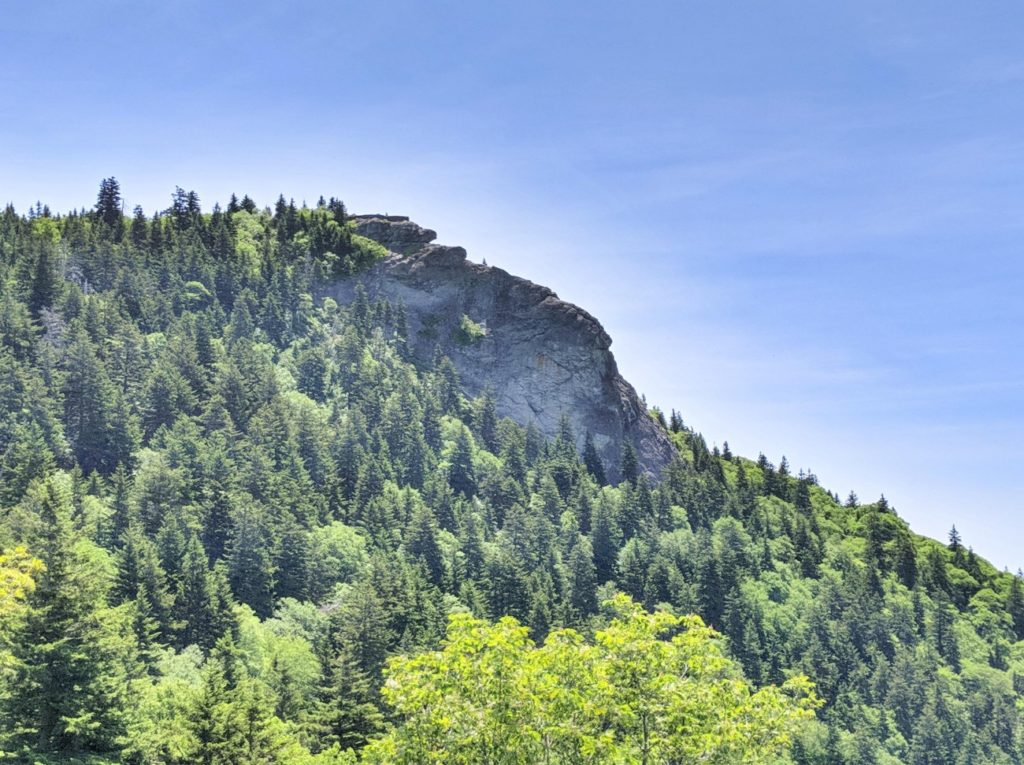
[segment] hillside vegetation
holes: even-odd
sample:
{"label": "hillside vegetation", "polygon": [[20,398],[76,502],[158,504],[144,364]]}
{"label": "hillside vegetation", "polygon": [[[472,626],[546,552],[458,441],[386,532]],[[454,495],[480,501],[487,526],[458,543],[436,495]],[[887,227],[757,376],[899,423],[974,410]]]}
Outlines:
{"label": "hillside vegetation", "polygon": [[952,534],[948,545],[914,535],[886,502],[840,501],[809,474],[710,448],[675,415],[652,412],[679,449],[658,482],[639,471],[634,446],[625,443],[616,487],[587,434],[573,433],[567,417],[555,438],[498,416],[493,394],[468,399],[448,358],[413,364],[404,308],[357,292],[350,305],[314,299],[317,285],[356,274],[386,253],[380,245],[355,235],[338,200],[261,210],[247,197],[205,214],[196,195],[178,190],[164,213],[123,215],[116,180],[106,180],[94,209],[57,216],[39,205],[25,216],[8,207],[0,217],[0,746],[10,761],[173,763],[739,763],[971,765],[1024,762],[1019,690],[1024,684],[1024,595],[1021,578],[996,571]]}

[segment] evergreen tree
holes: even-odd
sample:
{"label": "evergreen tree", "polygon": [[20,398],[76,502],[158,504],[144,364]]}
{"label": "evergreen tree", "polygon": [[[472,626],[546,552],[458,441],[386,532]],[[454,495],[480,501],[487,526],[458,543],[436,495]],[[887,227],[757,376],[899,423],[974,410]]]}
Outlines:
{"label": "evergreen tree", "polygon": [[36,260],[28,298],[28,307],[33,318],[38,321],[44,308],[52,307],[59,292],[59,284],[50,247],[43,244],[39,250]]}
{"label": "evergreen tree", "polygon": [[639,473],[638,457],[634,446],[631,442],[627,441],[623,444],[622,453],[622,460],[620,468],[620,477],[622,481],[630,483],[635,483],[638,477]]}
{"label": "evergreen tree", "polygon": [[495,395],[492,388],[486,387],[479,400],[476,416],[477,432],[480,436],[483,446],[489,451],[496,454],[499,450],[499,446],[497,434],[497,419]]}
{"label": "evergreen tree", "polygon": [[620,533],[616,522],[614,510],[607,500],[603,501],[599,499],[594,511],[590,536],[597,581],[601,583],[614,579],[616,575],[616,563],[618,558]]}
{"label": "evergreen tree", "polygon": [[475,470],[473,461],[474,447],[471,436],[467,429],[463,427],[457,433],[454,448],[450,457],[449,482],[454,491],[468,497],[476,494],[476,483]]}
{"label": "evergreen tree", "polygon": [[435,515],[424,505],[420,505],[415,511],[410,521],[405,538],[406,553],[409,558],[423,566],[424,571],[430,582],[436,586],[440,586],[444,578],[445,570],[441,552],[437,542],[437,532]]}
{"label": "evergreen tree", "polygon": [[115,178],[111,177],[102,180],[100,186],[95,207],[97,219],[115,235],[111,238],[119,239],[123,228],[123,206],[119,184]]}
{"label": "evergreen tree", "polygon": [[603,464],[594,443],[592,434],[588,431],[585,437],[583,453],[583,461],[587,470],[599,485],[605,485],[607,482]]}
{"label": "evergreen tree", "polygon": [[577,615],[584,618],[597,611],[597,574],[590,543],[585,537],[581,537],[573,547],[569,555],[567,563],[570,593],[569,598],[571,606]]}
{"label": "evergreen tree", "polygon": [[39,517],[41,535],[34,546],[45,567],[29,600],[31,608],[20,633],[15,636],[16,677],[4,698],[10,720],[18,720],[17,736],[39,751],[62,755],[80,750],[115,751],[119,737],[124,731],[130,673],[134,672],[135,658],[126,624],[105,607],[104,577],[97,568],[98,561],[86,553],[72,523],[71,490],[67,476],[57,474],[38,487],[33,498]]}
{"label": "evergreen tree", "polygon": [[345,749],[359,749],[373,737],[384,729],[384,717],[377,705],[377,698],[368,675],[361,669],[358,663],[347,650],[343,650],[331,663],[327,684],[323,691],[310,727],[325,748],[333,744]]}
{"label": "evergreen tree", "polygon": [[234,596],[241,602],[251,606],[260,617],[268,617],[273,610],[275,569],[270,551],[273,545],[265,511],[255,503],[246,503],[237,507],[227,547],[227,562],[228,576]]}

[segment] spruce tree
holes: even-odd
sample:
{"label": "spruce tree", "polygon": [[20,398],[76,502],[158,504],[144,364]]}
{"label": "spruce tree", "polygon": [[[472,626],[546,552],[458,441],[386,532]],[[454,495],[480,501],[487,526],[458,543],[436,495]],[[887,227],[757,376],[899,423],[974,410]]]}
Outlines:
{"label": "spruce tree", "polygon": [[97,220],[109,230],[113,239],[118,240],[123,232],[123,205],[119,184],[115,178],[111,177],[102,180],[100,186],[95,207]]}
{"label": "spruce tree", "polygon": [[252,607],[256,614],[264,618],[269,616],[273,611],[275,569],[271,553],[273,543],[264,508],[252,502],[245,502],[236,509],[231,532],[227,546],[227,567],[232,590],[238,600]]}
{"label": "spruce tree", "polygon": [[593,558],[590,541],[584,537],[580,537],[570,552],[567,563],[570,603],[575,613],[581,618],[586,618],[597,611],[597,573]]}
{"label": "spruce tree", "polygon": [[72,522],[71,487],[67,475],[57,474],[38,487],[32,499],[39,517],[41,535],[32,547],[46,566],[30,598],[29,614],[14,642],[17,674],[3,700],[10,720],[18,720],[17,736],[38,751],[61,755],[77,751],[114,751],[124,730],[129,673],[135,671],[137,661],[127,623],[119,622],[116,614],[105,609],[105,580],[94,557],[87,556]]}
{"label": "spruce tree", "polygon": [[344,749],[359,749],[371,738],[383,730],[385,719],[377,705],[377,697],[369,677],[349,651],[344,648],[331,663],[327,680],[309,726],[324,749],[335,744]]}
{"label": "spruce tree", "polygon": [[454,491],[466,497],[473,496],[476,492],[476,480],[473,459],[474,446],[468,429],[462,426],[457,433],[454,448],[450,456],[449,483]]}
{"label": "spruce tree", "polygon": [[604,466],[595,446],[592,434],[588,431],[585,437],[584,447],[582,456],[585,467],[592,477],[596,480],[599,485],[606,485],[607,481],[605,473]]}
{"label": "spruce tree", "polygon": [[622,453],[622,459],[620,469],[620,480],[629,483],[635,483],[639,474],[638,458],[636,450],[632,442],[627,441],[623,444]]}
{"label": "spruce tree", "polygon": [[614,510],[606,499],[599,499],[594,509],[590,536],[596,575],[599,583],[610,581],[616,577],[616,570],[620,541],[620,532],[616,522]]}

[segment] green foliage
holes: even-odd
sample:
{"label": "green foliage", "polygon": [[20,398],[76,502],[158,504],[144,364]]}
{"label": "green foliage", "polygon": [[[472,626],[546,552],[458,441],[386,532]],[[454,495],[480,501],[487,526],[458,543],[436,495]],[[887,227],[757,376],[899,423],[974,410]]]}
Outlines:
{"label": "green foliage", "polygon": [[607,604],[617,616],[589,642],[570,628],[551,633],[540,647],[528,639],[528,630],[509,616],[492,625],[463,613],[452,616],[442,650],[390,660],[383,694],[401,720],[392,732],[368,745],[363,760],[372,763],[496,763],[505,764],[606,762],[653,763],[691,762],[734,763],[770,762],[787,750],[793,732],[818,704],[805,677],[793,677],[780,688],[751,689],[716,643],[715,634],[696,617],[679,618],[664,612],[648,614],[623,596]]}
{"label": "green foliage", "polygon": [[[310,209],[282,199],[265,211],[247,197],[205,214],[195,193],[177,189],[166,213],[123,217],[117,181],[106,180],[94,211],[21,217],[9,208],[0,215],[0,550],[0,748],[24,761],[172,763],[217,762],[355,763],[363,746],[454,746],[464,758],[484,741],[518,743],[489,756],[561,762],[752,761],[829,765],[844,763],[1006,763],[1024,760],[1020,693],[1024,688],[1024,583],[977,557],[957,532],[946,545],[915,536],[887,502],[839,501],[808,474],[714,450],[673,411],[666,425],[679,453],[656,482],[643,473],[633,444],[623,444],[621,466],[602,465],[593,437],[583,433],[583,455],[566,417],[551,438],[502,418],[492,390],[467,398],[453,362],[440,353],[427,359],[447,319],[425,320],[420,336],[410,338],[404,309],[358,291],[348,306],[320,297],[324,283],[361,271],[386,254],[382,247],[354,235],[343,205],[333,198]],[[810,677],[823,704],[785,750],[793,701],[778,689],[799,674]],[[434,698],[448,682],[436,716],[414,706],[417,693]],[[484,329],[465,316],[454,333],[479,343]],[[654,616],[620,602],[617,610],[597,605],[623,591]],[[692,619],[672,615],[694,612],[724,635],[723,641]],[[419,744],[416,730],[441,732]],[[607,486],[613,466],[624,481]]]}
{"label": "green foliage", "polygon": [[475,322],[467,315],[463,314],[460,320],[459,325],[455,333],[455,339],[462,345],[472,345],[484,338],[487,333],[485,327]]}

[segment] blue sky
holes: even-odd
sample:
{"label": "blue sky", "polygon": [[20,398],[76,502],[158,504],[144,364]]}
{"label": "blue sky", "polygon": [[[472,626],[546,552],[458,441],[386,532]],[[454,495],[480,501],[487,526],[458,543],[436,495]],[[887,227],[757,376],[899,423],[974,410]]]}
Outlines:
{"label": "blue sky", "polygon": [[100,177],[116,175],[130,204],[164,208],[175,185],[195,189],[208,205],[237,191],[269,204],[281,192],[298,200],[340,195],[353,210],[406,213],[479,258],[545,284],[599,316],[612,336],[621,369],[654,404],[676,409],[711,441],[813,470],[827,487],[873,500],[883,491],[918,531],[942,538],[954,522],[968,543],[1000,566],[1024,567],[1024,476],[1019,453],[1024,434],[1024,257],[1024,11],[1018,3],[887,2],[413,3],[165,2],[27,3],[0,18],[0,198],[24,209],[39,198],[56,209],[92,205]]}

